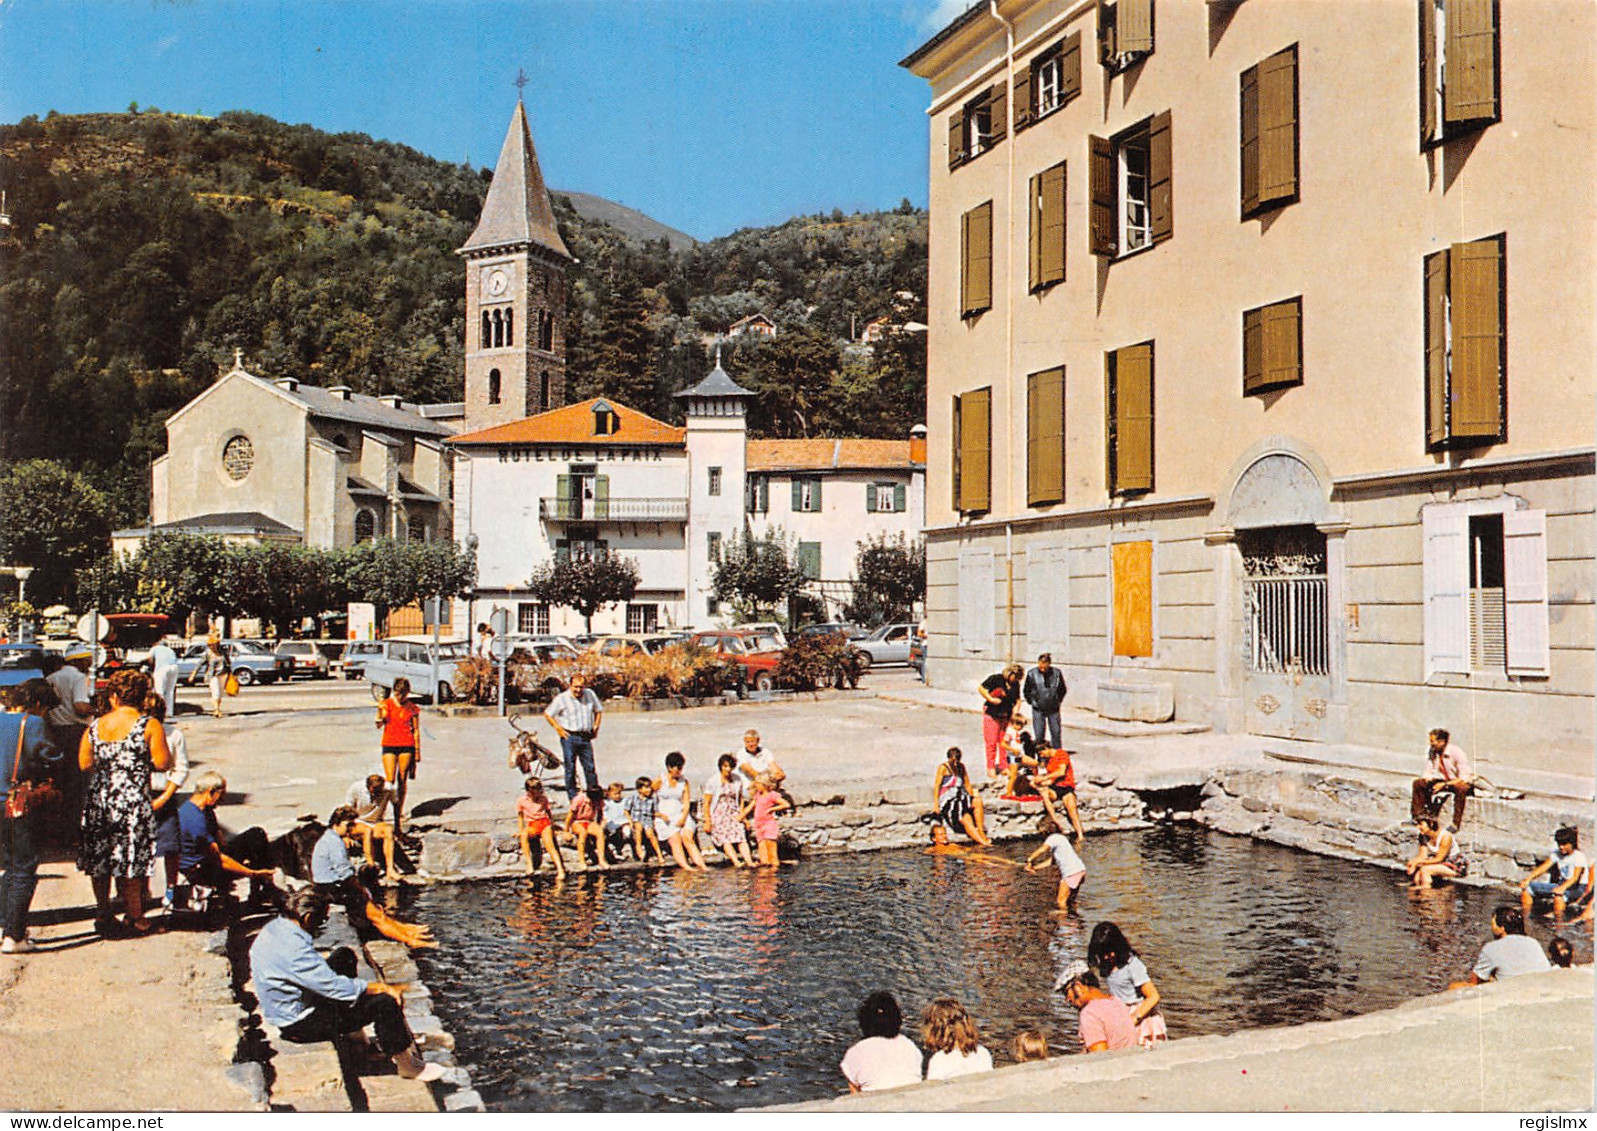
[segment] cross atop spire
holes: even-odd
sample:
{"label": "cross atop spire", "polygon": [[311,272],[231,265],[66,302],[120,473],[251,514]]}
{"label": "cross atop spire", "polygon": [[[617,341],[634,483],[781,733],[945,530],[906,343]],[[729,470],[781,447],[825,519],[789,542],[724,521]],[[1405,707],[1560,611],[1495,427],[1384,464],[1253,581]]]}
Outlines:
{"label": "cross atop spire", "polygon": [[518,68],[517,78],[513,81],[518,90],[518,102],[522,99],[523,88],[530,82],[523,69]]}

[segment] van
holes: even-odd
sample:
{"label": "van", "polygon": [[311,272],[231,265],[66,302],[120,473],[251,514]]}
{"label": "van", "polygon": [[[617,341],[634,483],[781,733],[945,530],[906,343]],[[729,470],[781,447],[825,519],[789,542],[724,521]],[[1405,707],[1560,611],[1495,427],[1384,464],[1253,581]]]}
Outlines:
{"label": "van", "polygon": [[[430,637],[393,637],[381,643],[385,646],[382,654],[370,657],[364,661],[364,676],[370,686],[373,699],[380,702],[390,694],[395,680],[401,677],[408,679],[414,697],[437,703],[452,702],[456,697],[453,685],[455,665],[471,656],[466,640],[442,640],[435,646]],[[434,658],[437,662],[437,687],[433,685]]]}

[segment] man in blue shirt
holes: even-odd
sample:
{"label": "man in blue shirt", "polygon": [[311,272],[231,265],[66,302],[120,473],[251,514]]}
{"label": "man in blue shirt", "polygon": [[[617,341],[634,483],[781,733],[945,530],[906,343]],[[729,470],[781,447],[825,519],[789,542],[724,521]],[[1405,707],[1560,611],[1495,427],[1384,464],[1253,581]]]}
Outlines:
{"label": "man in blue shirt", "polygon": [[5,871],[0,877],[0,926],[3,930],[0,954],[30,953],[36,947],[27,937],[27,917],[36,886],[39,857],[37,846],[37,814],[30,813],[14,818],[3,815],[13,781],[42,780],[46,763],[59,763],[61,754],[49,739],[44,719],[48,712],[59,704],[59,697],[48,681],[39,677],[25,681],[11,691],[11,710],[0,715],[0,865]]}
{"label": "man in blue shirt", "polygon": [[236,878],[250,878],[253,892],[262,887],[269,888],[274,869],[256,866],[269,856],[269,839],[262,829],[252,828],[222,844],[215,809],[226,793],[227,781],[215,771],[208,771],[197,778],[195,790],[178,810],[179,871],[190,880],[230,894]]}
{"label": "man in blue shirt", "polygon": [[283,913],[262,928],[250,950],[251,976],[264,1020],[277,1027],[285,1039],[298,1043],[324,1041],[374,1025],[378,1048],[392,1059],[400,1076],[431,1083],[445,1075],[442,1065],[424,1063],[402,1013],[404,986],[375,981],[366,983],[355,976],[358,961],[350,948],[340,948],[325,960],[315,948],[314,937],[326,923],[329,907],[325,895],[308,888],[285,897]]}
{"label": "man in blue shirt", "polygon": [[316,888],[327,900],[344,905],[352,924],[358,929],[365,922],[383,935],[412,947],[436,947],[426,926],[403,923],[391,917],[375,902],[350,862],[347,838],[352,837],[356,816],[355,808],[346,805],[337,807],[330,816],[327,828],[314,846],[311,858],[311,879]]}

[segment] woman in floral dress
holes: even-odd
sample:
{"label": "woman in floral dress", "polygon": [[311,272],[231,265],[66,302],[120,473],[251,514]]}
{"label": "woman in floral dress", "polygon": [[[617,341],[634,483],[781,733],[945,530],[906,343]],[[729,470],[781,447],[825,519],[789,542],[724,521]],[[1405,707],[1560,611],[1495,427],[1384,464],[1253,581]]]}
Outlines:
{"label": "woman in floral dress", "polygon": [[[150,690],[149,676],[139,670],[123,669],[112,677],[108,690],[110,709],[85,731],[79,751],[79,767],[89,777],[82,817],[82,834],[78,868],[90,877],[96,903],[95,931],[106,936],[122,933],[143,936],[155,928],[144,916],[145,885],[153,857],[154,815],[148,791],[151,770],[167,771],[171,763],[162,723],[143,714],[142,706]],[[110,891],[113,877],[124,904],[125,918],[120,927],[112,914]]]}
{"label": "woman in floral dress", "polygon": [[718,773],[705,785],[703,795],[704,803],[703,823],[708,828],[712,840],[734,867],[753,867],[747,844],[747,834],[742,818],[744,795],[742,777],[738,774],[736,758],[730,754],[722,754],[718,762]]}

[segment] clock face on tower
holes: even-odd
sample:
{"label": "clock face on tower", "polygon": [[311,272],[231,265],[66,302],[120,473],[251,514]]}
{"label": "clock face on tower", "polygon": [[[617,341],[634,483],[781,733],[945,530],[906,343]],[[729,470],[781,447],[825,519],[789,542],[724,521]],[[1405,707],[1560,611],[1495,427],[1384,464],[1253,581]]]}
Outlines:
{"label": "clock face on tower", "polygon": [[503,267],[489,267],[484,270],[482,277],[482,287],[484,295],[490,298],[501,298],[508,292],[510,280],[509,275]]}

